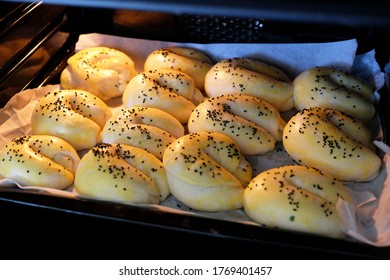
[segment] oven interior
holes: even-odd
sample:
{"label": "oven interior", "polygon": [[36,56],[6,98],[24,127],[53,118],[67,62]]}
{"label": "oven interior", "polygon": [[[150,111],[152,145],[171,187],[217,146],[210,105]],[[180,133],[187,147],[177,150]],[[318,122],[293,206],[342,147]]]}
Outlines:
{"label": "oven interior", "polygon": [[[48,1],[40,2],[0,1],[0,45],[5,46],[0,54],[0,107],[4,107],[12,96],[23,90],[59,83],[59,76],[66,65],[66,59],[73,54],[79,34],[100,33],[126,37],[167,41],[205,43],[281,43],[327,42],[356,38],[358,42],[358,54],[375,49],[377,61],[382,69],[389,62],[390,38],[390,26],[389,9],[374,2],[360,6],[343,1],[328,1],[315,7],[302,0],[293,4],[286,1],[212,1],[188,1],[184,4],[180,1],[129,1]],[[76,258],[93,258],[106,257],[107,251],[113,258],[163,258],[168,255],[174,258],[187,258],[197,254],[209,258],[298,258],[297,251],[305,258],[390,258],[390,248],[378,248],[359,243],[255,227],[216,220],[210,220],[106,203],[70,199],[39,194],[31,191],[9,190],[0,189],[0,214],[3,231],[18,247],[3,252],[2,256],[33,258],[40,252],[48,257],[60,258],[66,250],[73,253]],[[389,144],[389,89],[384,87],[381,91],[380,113],[385,142]],[[134,255],[133,245],[138,243],[144,244],[146,249]],[[99,240],[98,247],[91,241],[92,235]],[[93,253],[97,247],[101,253]]]}

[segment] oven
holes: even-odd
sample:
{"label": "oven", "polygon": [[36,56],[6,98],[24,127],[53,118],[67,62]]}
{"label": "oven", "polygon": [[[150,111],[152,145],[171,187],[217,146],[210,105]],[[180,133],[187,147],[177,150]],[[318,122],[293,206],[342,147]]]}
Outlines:
{"label": "oven", "polygon": [[[80,35],[96,33],[128,38],[198,44],[218,43],[235,44],[281,44],[324,43],[355,39],[358,43],[356,54],[364,54],[374,49],[379,68],[384,72],[390,57],[390,8],[374,1],[356,3],[329,0],[311,5],[309,1],[211,1],[99,1],[48,0],[39,2],[27,1],[0,1],[0,43],[2,49],[0,64],[0,104],[2,109],[17,93],[59,83],[60,75],[67,64],[67,59],[74,54]],[[248,258],[263,259],[388,259],[390,254],[389,246],[376,246],[352,240],[342,240],[233,222],[228,220],[182,214],[150,208],[61,196],[16,188],[0,188],[1,237],[9,242],[10,246],[1,250],[1,257],[13,259],[46,258],[63,258],[67,256],[78,259],[112,258],[117,259],[162,259],[166,258],[183,259],[189,258],[224,259]],[[385,84],[380,90],[379,115],[385,144],[389,144],[389,84]]]}

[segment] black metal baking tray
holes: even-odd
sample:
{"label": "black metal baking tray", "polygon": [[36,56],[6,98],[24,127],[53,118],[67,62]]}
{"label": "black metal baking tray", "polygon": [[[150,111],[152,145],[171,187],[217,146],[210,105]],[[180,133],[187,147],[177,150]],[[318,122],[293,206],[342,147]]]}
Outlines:
{"label": "black metal baking tray", "polygon": [[388,247],[381,248],[353,241],[329,238],[232,222],[178,214],[147,208],[114,203],[61,197],[30,191],[15,189],[6,190],[0,189],[0,209],[2,213],[2,228],[7,228],[7,236],[14,241],[10,249],[1,251],[0,258],[38,258],[102,259],[224,259],[336,259],[390,259],[390,251]]}
{"label": "black metal baking tray", "polygon": [[[2,226],[2,238],[9,240],[12,245],[1,250],[0,258],[13,259],[27,258],[116,259],[159,259],[168,258],[179,259],[190,258],[213,259],[356,259],[390,259],[390,248],[380,248],[348,240],[341,240],[273,229],[189,215],[184,215],[115,203],[60,197],[38,192],[12,188],[0,190],[0,215]],[[74,52],[74,45],[80,33],[99,32],[108,34],[132,37],[188,41],[190,37],[197,42],[211,42],[204,29],[216,28],[221,15],[215,8],[222,3],[217,0],[210,11],[217,12],[213,15],[195,14],[173,14],[174,28],[167,31],[165,27],[145,30],[134,28],[130,30],[117,29],[110,23],[111,9],[101,9],[110,4],[128,8],[135,8],[142,3],[134,1],[96,1],[97,7],[81,7],[84,1],[66,8],[66,23],[60,20],[55,27],[71,34],[66,42],[41,70],[27,83],[23,85],[23,89],[40,87],[49,84],[58,84],[59,75],[66,64],[66,59]],[[329,41],[342,38],[358,38],[361,52],[377,46],[380,63],[385,62],[388,54],[380,43],[389,33],[382,33],[382,25],[378,32],[370,26],[358,27],[344,26],[338,29],[338,34],[328,28],[334,24],[322,26],[321,33],[301,23],[295,23],[286,30],[280,21],[267,21],[257,18],[232,18],[238,14],[224,8],[220,11],[228,11],[222,18],[224,23],[232,23],[231,37],[226,40],[218,37],[212,40],[227,42],[278,42]],[[387,89],[380,91],[384,99],[379,108],[387,144],[389,139],[387,130],[389,117]],[[188,35],[188,24],[196,24],[200,22],[206,23],[204,28]],[[188,1],[199,8],[194,10],[199,12],[206,7],[203,2]],[[262,28],[252,29],[254,22],[261,24]],[[154,8],[158,10],[162,2],[156,0]],[[227,6],[234,7],[233,2],[227,1]],[[168,7],[177,3],[170,0]],[[250,16],[254,15],[246,11],[243,15]],[[193,11],[186,8],[180,5],[186,12]],[[136,245],[140,245],[142,250],[136,250]],[[242,3],[249,6],[250,0]]]}

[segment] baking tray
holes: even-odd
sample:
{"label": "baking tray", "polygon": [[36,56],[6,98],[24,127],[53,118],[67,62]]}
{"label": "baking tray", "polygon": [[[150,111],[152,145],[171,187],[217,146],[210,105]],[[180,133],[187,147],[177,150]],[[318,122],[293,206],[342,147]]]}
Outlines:
{"label": "baking tray", "polygon": [[7,236],[13,244],[10,248],[2,250],[0,257],[10,259],[155,259],[274,259],[278,260],[291,259],[303,260],[310,259],[390,259],[390,249],[374,247],[365,244],[274,229],[270,229],[220,220],[211,220],[199,217],[174,214],[146,208],[107,202],[103,202],[54,196],[49,194],[15,189],[8,190],[0,189],[0,210],[14,211],[9,217],[3,214],[2,227],[7,229]]}
{"label": "baking tray", "polygon": [[[182,249],[185,243],[189,252],[181,252],[183,256],[190,256],[197,250],[213,249],[207,257],[238,258],[235,254],[226,255],[222,253],[225,247],[240,249],[246,248],[252,250],[245,256],[259,258],[309,258],[376,258],[390,258],[390,248],[378,248],[354,241],[334,239],[293,232],[264,228],[248,224],[242,224],[226,220],[211,219],[206,217],[181,214],[154,209],[108,202],[74,198],[60,197],[43,192],[12,188],[8,189],[0,189],[0,195],[1,207],[10,207],[16,209],[12,214],[20,213],[21,217],[17,222],[23,221],[22,226],[27,224],[37,216],[50,220],[54,217],[60,216],[59,220],[73,220],[78,222],[71,222],[73,231],[78,232],[82,229],[88,233],[84,235],[100,233],[109,224],[111,235],[127,233],[132,238],[138,238],[140,242],[145,243],[148,247],[155,243],[163,244],[167,247],[165,251]],[[72,241],[62,251],[76,245],[85,247],[92,246],[89,240],[83,239],[82,242],[71,235],[65,239]],[[104,234],[105,246],[117,239],[113,236],[107,241],[107,234]],[[33,237],[41,230],[48,231],[48,227],[38,228]],[[150,238],[150,232],[158,233],[158,237]],[[200,242],[203,246],[193,246],[196,241]],[[55,77],[51,82],[58,82]],[[63,239],[59,246],[64,246]],[[297,251],[304,253],[298,256]],[[25,246],[33,246],[28,242]],[[16,236],[23,230],[17,231]],[[90,228],[83,228],[88,224]],[[43,234],[47,240],[48,235]],[[85,250],[84,254],[90,255]],[[37,227],[33,225],[35,232]],[[166,256],[161,253],[161,257]],[[127,254],[125,258],[130,258]]]}

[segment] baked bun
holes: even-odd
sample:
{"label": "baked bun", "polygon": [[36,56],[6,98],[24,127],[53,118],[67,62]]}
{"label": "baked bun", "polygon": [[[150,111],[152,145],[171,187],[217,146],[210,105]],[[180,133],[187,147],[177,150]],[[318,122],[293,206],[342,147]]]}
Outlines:
{"label": "baked bun", "polygon": [[382,162],[379,156],[369,147],[371,144],[371,133],[364,124],[364,123],[345,114],[339,111],[316,107],[305,109],[298,112],[288,121],[283,133],[283,144],[285,149],[289,156],[302,165],[314,167],[342,181],[354,181],[359,182],[372,180],[378,175]]}
{"label": "baked bun", "polygon": [[124,107],[129,108],[137,106],[144,106],[156,108],[167,112],[179,120],[182,124],[186,124],[191,113],[195,106],[202,102],[204,98],[202,94],[195,86],[193,79],[187,74],[174,70],[161,69],[140,73],[133,78],[126,87],[124,94],[122,98]]}
{"label": "baked bun", "polygon": [[150,107],[132,107],[134,108],[122,109],[113,115],[107,122],[102,131],[102,141],[105,143],[120,143],[142,148],[151,153],[161,160],[164,152],[168,145],[176,139],[184,135],[184,128],[178,120],[164,111]]}
{"label": "baked bun", "polygon": [[68,65],[61,74],[60,80],[60,84],[63,89],[79,89],[88,91],[95,95],[104,101],[107,101],[113,98],[122,96],[126,86],[132,77],[137,74],[133,60],[126,54],[116,49],[105,47],[90,47],[79,51],[72,56],[67,61]]}
{"label": "baked bun", "polygon": [[341,183],[327,174],[323,173],[316,169],[302,166],[283,166],[264,171],[253,178],[244,192],[244,209],[248,216],[253,220],[264,226],[316,234],[330,237],[339,238],[344,236],[342,219],[338,213],[337,206],[339,199],[352,205],[354,204],[347,188]]}
{"label": "baked bun", "polygon": [[170,193],[166,178],[165,170],[160,160],[148,152],[143,149],[122,144],[114,144],[100,143],[87,152],[82,158],[76,172],[74,185],[77,193],[89,197],[111,201],[136,203],[157,204],[166,199]]}
{"label": "baked bun", "polygon": [[294,108],[293,99],[293,86],[289,78],[283,72],[276,68],[254,59],[248,58],[230,58],[218,62],[207,72],[205,79],[205,92],[209,97],[213,97],[221,95],[234,94],[243,94],[258,97],[271,104],[282,112],[290,110]]}
{"label": "baked bun", "polygon": [[197,133],[191,133],[179,138],[172,143],[166,150],[163,157],[163,164],[166,170],[169,185],[171,192],[175,198],[194,210],[211,212],[238,209],[242,207],[242,200],[244,189],[252,177],[252,170],[250,165],[243,155],[241,154],[237,145],[231,138],[223,134],[214,132],[201,132]]}
{"label": "baked bun", "polygon": [[317,107],[330,108],[341,111],[365,122],[371,121],[375,114],[375,102],[374,91],[366,82],[354,75],[331,67],[316,67],[307,70],[299,74],[293,81],[294,89],[293,99],[294,99],[295,108],[299,110],[312,107]]}
{"label": "baked bun", "polygon": [[170,69],[175,70],[186,73],[194,79],[195,85],[199,90],[204,91],[204,81],[206,74],[213,65],[213,61],[205,54],[197,50],[192,48],[182,47],[168,47],[156,50],[149,54],[146,59],[144,65],[144,71],[156,70],[161,69]]}
{"label": "baked bun", "polygon": [[100,99],[91,93],[81,90],[60,90],[49,92],[39,99],[31,115],[31,122],[32,134],[44,134],[57,136],[64,139],[74,147],[78,151],[91,148],[101,141],[101,132],[106,122],[112,115],[111,109]]}
{"label": "baked bun", "polygon": [[80,160],[79,156],[74,148],[64,140],[55,136],[43,135],[29,135],[19,137],[12,140],[3,147],[0,151],[0,176],[12,180],[18,184],[24,186],[32,186],[62,189],[69,187],[73,182],[75,172]]}
{"label": "baked bun", "polygon": [[270,104],[256,97],[238,94],[239,95],[223,95],[207,99],[196,107],[190,116],[188,126],[189,133],[204,131],[213,131],[225,134],[235,140],[238,145],[240,150],[243,155],[261,155],[274,150],[276,142],[281,141],[284,127],[286,123],[282,118],[278,110]]}

